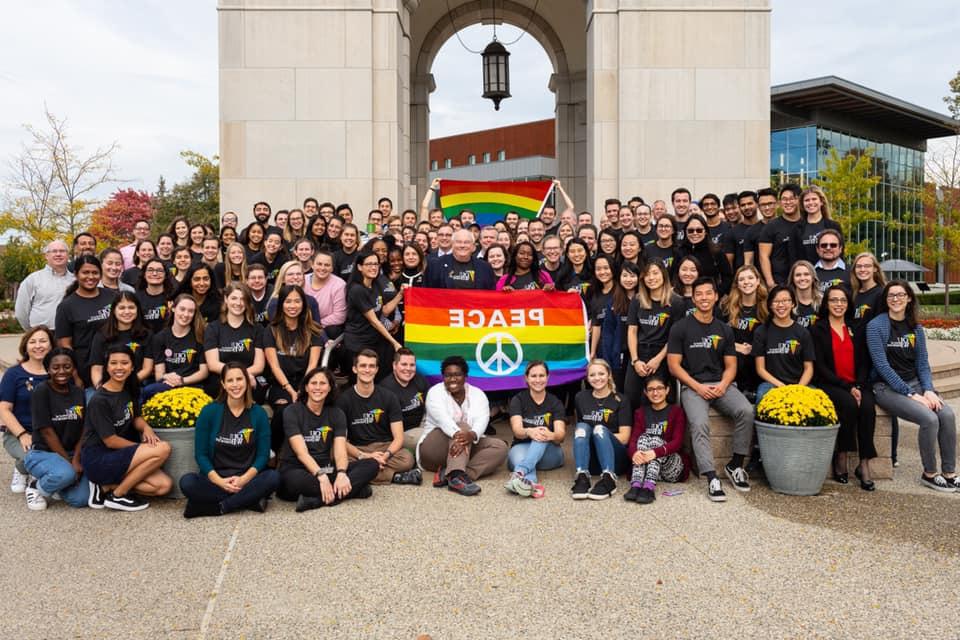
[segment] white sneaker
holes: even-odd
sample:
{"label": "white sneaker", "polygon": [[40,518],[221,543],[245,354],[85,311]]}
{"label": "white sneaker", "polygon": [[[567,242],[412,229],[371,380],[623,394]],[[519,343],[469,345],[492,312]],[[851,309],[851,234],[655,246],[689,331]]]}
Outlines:
{"label": "white sneaker", "polygon": [[11,481],[10,488],[13,493],[24,493],[27,483],[27,479],[25,475],[20,473],[17,469],[14,469]]}
{"label": "white sneaker", "polygon": [[719,478],[714,477],[709,483],[708,488],[708,497],[711,501],[718,502],[725,502],[727,498],[725,493],[722,488],[721,482]]}
{"label": "white sneaker", "polygon": [[34,511],[41,511],[47,509],[47,502],[46,500],[37,487],[37,482],[33,478],[25,489],[25,498],[28,509]]}

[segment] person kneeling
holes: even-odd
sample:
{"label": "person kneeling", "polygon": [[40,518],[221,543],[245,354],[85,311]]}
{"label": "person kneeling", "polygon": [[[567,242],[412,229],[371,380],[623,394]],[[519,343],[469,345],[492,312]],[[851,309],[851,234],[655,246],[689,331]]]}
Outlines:
{"label": "person kneeling", "polygon": [[686,420],[683,410],[679,405],[669,405],[666,401],[668,387],[662,376],[655,374],[647,379],[645,393],[651,405],[638,407],[634,415],[634,425],[631,433],[628,454],[633,463],[630,489],[624,496],[625,500],[645,504],[653,502],[655,497],[656,480],[670,482],[685,481],[688,471],[680,451],[685,432]]}
{"label": "person kneeling", "polygon": [[346,499],[371,497],[372,491],[369,485],[379,472],[379,463],[372,458],[348,462],[346,442],[347,430],[346,419],[342,411],[333,404],[336,385],[332,372],[325,368],[315,368],[305,374],[298,400],[285,409],[283,421],[284,431],[287,439],[281,451],[279,464],[281,484],[277,492],[279,498],[297,502],[296,510],[300,512],[325,506],[333,506]]}
{"label": "person kneeling", "polygon": [[424,434],[417,446],[417,457],[422,468],[435,471],[434,487],[447,486],[449,490],[467,496],[477,495],[481,489],[474,480],[494,472],[504,463],[508,450],[505,441],[484,435],[489,421],[489,402],[483,391],[466,383],[468,368],[466,361],[460,356],[450,356],[441,363],[443,382],[432,386],[427,395]]}
{"label": "person kneeling", "polygon": [[270,452],[270,427],[265,411],[253,403],[252,388],[244,365],[238,362],[227,362],[219,374],[221,390],[218,401],[203,407],[197,419],[195,433],[195,456],[200,473],[185,474],[180,480],[180,488],[188,500],[184,512],[184,517],[215,516],[246,509],[262,512],[266,511],[267,499],[279,487],[280,477],[275,470],[266,468]]}

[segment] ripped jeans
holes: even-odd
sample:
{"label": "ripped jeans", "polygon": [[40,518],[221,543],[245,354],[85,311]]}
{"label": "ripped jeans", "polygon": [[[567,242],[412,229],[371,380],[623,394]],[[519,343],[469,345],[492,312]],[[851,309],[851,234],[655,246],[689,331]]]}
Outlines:
{"label": "ripped jeans", "polygon": [[629,467],[626,452],[626,447],[613,435],[609,429],[602,425],[591,426],[585,423],[581,422],[576,424],[574,432],[573,453],[577,473],[585,472],[591,475],[599,475],[603,472],[609,472],[617,476],[623,475]]}

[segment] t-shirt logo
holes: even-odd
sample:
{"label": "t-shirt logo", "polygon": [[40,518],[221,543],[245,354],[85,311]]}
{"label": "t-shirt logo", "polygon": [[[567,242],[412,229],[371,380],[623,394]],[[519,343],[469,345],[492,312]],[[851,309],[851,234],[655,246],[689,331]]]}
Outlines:
{"label": "t-shirt logo", "polygon": [[523,418],[523,423],[537,427],[543,427],[551,425],[552,412],[545,412],[544,414],[531,416],[529,417]]}
{"label": "t-shirt logo", "polygon": [[647,426],[646,433],[652,435],[663,435],[666,431],[668,422],[665,420],[662,421],[649,423]]}
{"label": "t-shirt logo", "polygon": [[418,392],[412,397],[411,397],[407,405],[402,408],[402,412],[408,412],[413,411],[422,406],[423,402],[423,392]]}
{"label": "t-shirt logo", "polygon": [[666,312],[661,312],[655,315],[658,326],[662,327],[669,318],[670,314]]}
{"label": "t-shirt logo", "polygon": [[97,312],[93,315],[88,318],[87,323],[90,323],[104,321],[108,319],[111,311],[112,304],[108,304],[107,306]]}
{"label": "t-shirt logo", "polygon": [[253,342],[251,338],[248,338],[241,340],[242,345],[245,350],[249,350],[252,343]]}
{"label": "t-shirt logo", "polygon": [[855,316],[854,314],[855,319],[860,319],[864,318],[871,307],[867,304],[862,304],[857,306],[855,312]]}
{"label": "t-shirt logo", "polygon": [[226,353],[238,353],[248,351],[252,343],[252,339],[248,338],[235,341],[230,345],[223,347],[222,351]]}
{"label": "t-shirt logo", "polygon": [[766,353],[769,355],[773,354],[780,355],[784,355],[788,354],[792,355],[796,353],[800,345],[799,340],[793,339],[788,339],[774,346],[772,345],[768,348]]}
{"label": "t-shirt logo", "polygon": [[82,420],[83,416],[83,411],[84,409],[82,405],[76,405],[67,409],[61,413],[50,417],[51,422],[64,422],[78,420]]}
{"label": "t-shirt logo", "polygon": [[127,343],[128,348],[134,353],[136,353],[140,346],[139,342],[134,341],[130,341],[132,342]]}
{"label": "t-shirt logo", "polygon": [[901,348],[903,349],[915,347],[916,337],[916,333],[908,333],[893,339],[891,339],[887,346],[893,348]]}
{"label": "t-shirt logo", "polygon": [[325,425],[312,430],[307,434],[304,437],[305,442],[321,442],[326,443],[329,434],[332,430],[331,426]]}
{"label": "t-shirt logo", "polygon": [[738,324],[737,326],[738,330],[753,331],[759,322],[758,319],[751,317],[743,317],[738,320]]}
{"label": "t-shirt logo", "polygon": [[693,342],[689,345],[691,349],[710,349],[717,350],[719,346],[722,336],[717,334],[711,334],[701,339]]}
{"label": "t-shirt logo", "polygon": [[249,444],[253,433],[253,428],[246,428],[240,431],[242,435],[244,444]]}
{"label": "t-shirt logo", "polygon": [[671,256],[662,260],[664,266],[669,270],[672,266],[674,260],[675,259]]}
{"label": "t-shirt logo", "polygon": [[352,424],[379,424],[381,416],[382,416],[385,410],[377,408],[368,411],[353,420]]}
{"label": "t-shirt logo", "polygon": [[194,357],[197,352],[196,349],[190,349],[184,350],[184,354],[186,358],[186,363],[191,363]]}
{"label": "t-shirt logo", "polygon": [[475,271],[471,269],[458,272],[450,271],[449,273],[449,277],[452,281],[469,282],[475,282]]}

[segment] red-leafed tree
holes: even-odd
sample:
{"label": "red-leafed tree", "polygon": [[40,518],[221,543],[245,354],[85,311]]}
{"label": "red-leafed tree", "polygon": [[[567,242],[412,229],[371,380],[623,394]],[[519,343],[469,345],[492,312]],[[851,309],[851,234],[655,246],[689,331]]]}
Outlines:
{"label": "red-leafed tree", "polygon": [[128,244],[132,238],[132,230],[135,223],[144,220],[151,221],[154,215],[153,197],[149,193],[132,189],[116,190],[105,204],[93,212],[90,232],[97,238],[99,248],[118,247]]}

